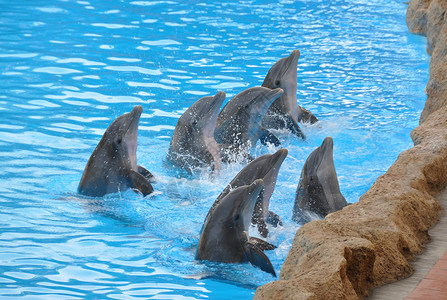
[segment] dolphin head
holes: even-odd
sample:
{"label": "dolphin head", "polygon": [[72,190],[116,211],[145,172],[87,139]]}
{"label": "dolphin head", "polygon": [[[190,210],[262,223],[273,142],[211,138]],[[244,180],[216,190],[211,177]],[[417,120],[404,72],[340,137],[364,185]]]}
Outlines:
{"label": "dolphin head", "polygon": [[314,150],[309,157],[309,161],[307,165],[308,169],[308,174],[311,174],[313,176],[323,175],[321,170],[327,169],[326,166],[334,166],[333,157],[333,139],[330,137],[326,137],[323,142],[321,146]]}
{"label": "dolphin head", "polygon": [[262,85],[262,86],[267,87],[272,89],[279,88],[283,89],[284,93],[281,97],[286,105],[287,105],[288,111],[292,111],[296,110],[297,103],[297,99],[296,95],[297,91],[297,65],[300,54],[300,50],[294,50],[289,56],[281,59],[274,64],[269,71]]}
{"label": "dolphin head", "polygon": [[[248,232],[256,200],[263,188],[263,179],[259,179],[248,185],[241,186],[233,190],[224,197],[214,210],[209,220],[209,223],[219,224],[219,226],[223,226],[225,230],[229,230],[233,232],[231,235],[236,231],[237,233]],[[248,237],[246,233],[243,238]]]}
{"label": "dolphin head", "polygon": [[184,123],[190,125],[194,132],[203,135],[204,139],[214,138],[214,132],[216,125],[217,118],[221,107],[226,95],[225,92],[220,91],[214,96],[207,96],[202,98],[197,101],[183,114],[181,118]]}
{"label": "dolphin head", "polygon": [[100,145],[106,141],[112,144],[111,150],[119,154],[115,157],[121,157],[125,165],[130,167],[135,171],[137,168],[136,156],[137,144],[138,128],[140,117],[142,113],[142,106],[135,106],[130,113],[126,113],[115,119],[107,129],[100,143]]}
{"label": "dolphin head", "polygon": [[263,181],[260,179],[248,185],[241,186],[233,190],[224,197],[216,206],[211,208],[209,214],[206,218],[200,239],[196,256],[199,260],[208,260],[222,262],[240,262],[245,261],[246,257],[243,246],[249,239],[248,232],[255,204],[258,197],[263,188]]}
{"label": "dolphin head", "polygon": [[226,196],[222,200],[216,208],[214,214],[227,226],[240,232],[244,231],[248,232],[256,200],[263,187],[263,179],[258,179],[251,184],[239,187],[232,191]]}
{"label": "dolphin head", "polygon": [[221,161],[219,147],[214,137],[214,133],[216,126],[216,121],[222,104],[225,98],[225,92],[219,92],[214,96],[207,96],[200,99],[188,108],[182,115],[178,121],[171,143],[171,148],[177,148],[176,151],[180,154],[186,154],[191,155],[196,158],[203,161],[203,163],[213,165],[214,170],[219,170]]}
{"label": "dolphin head", "polygon": [[330,213],[342,208],[348,204],[340,191],[339,185],[333,160],[333,141],[331,137],[326,137],[321,146],[314,150],[309,156],[304,166],[297,191],[294,210],[294,218],[297,219],[297,211],[298,205],[301,210],[307,210],[318,214],[323,217]]}
{"label": "dolphin head", "polygon": [[247,97],[251,101],[245,104],[245,111],[251,115],[252,122],[261,123],[262,119],[270,106],[276,99],[282,95],[284,91],[280,88],[273,89],[262,87],[256,87],[245,90]]}
{"label": "dolphin head", "polygon": [[[344,207],[345,199],[341,194],[339,189],[339,185],[334,164],[333,155],[333,139],[330,137],[326,137],[321,145],[317,154],[317,161],[315,165],[316,169],[312,170],[314,175],[319,181],[322,187],[322,192],[324,193],[327,204],[329,208],[329,212],[332,212],[338,210],[341,204],[341,208]],[[337,199],[342,198],[341,202]]]}
{"label": "dolphin head", "polygon": [[250,125],[247,129],[249,138],[252,145],[256,144],[256,142],[260,136],[260,131],[261,123],[267,111],[273,102],[279,97],[283,94],[283,90],[279,88],[273,89],[262,87],[257,87],[250,89],[251,97],[253,97],[252,101],[246,105],[245,113],[249,115],[246,117],[250,120],[249,125]]}

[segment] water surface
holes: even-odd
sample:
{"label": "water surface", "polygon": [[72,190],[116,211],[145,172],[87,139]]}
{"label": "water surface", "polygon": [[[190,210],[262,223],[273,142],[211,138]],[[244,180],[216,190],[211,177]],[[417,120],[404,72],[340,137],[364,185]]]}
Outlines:
{"label": "water surface", "polygon": [[[354,203],[394,161],[399,153],[413,146],[408,133],[416,126],[425,98],[423,91],[428,77],[428,61],[423,37],[410,35],[405,24],[406,5],[401,1],[261,1],[222,2],[218,1],[45,1],[0,1],[0,298],[49,299],[251,299],[256,287],[275,279],[248,264],[235,265],[205,264],[193,260],[199,232],[206,214],[217,196],[243,165],[226,165],[219,178],[206,174],[185,178],[165,163],[166,151],[179,116],[200,97],[226,91],[228,99],[246,88],[260,85],[272,64],[295,49],[302,51],[298,67],[298,102],[319,117],[319,125],[302,127],[309,140],[303,142],[284,132],[278,133],[289,154],[282,167],[270,208],[283,218],[285,226],[272,230],[268,240],[279,248],[267,252],[278,274],[298,226],[290,220],[299,175],[307,156],[328,136],[334,137],[334,158],[342,192],[349,202]],[[109,124],[118,116],[131,110],[135,105],[142,105],[144,110],[140,123],[138,161],[157,176],[156,193],[145,198],[131,191],[95,199],[79,196],[76,190],[86,162]],[[271,153],[278,149],[257,146],[252,155]]]}

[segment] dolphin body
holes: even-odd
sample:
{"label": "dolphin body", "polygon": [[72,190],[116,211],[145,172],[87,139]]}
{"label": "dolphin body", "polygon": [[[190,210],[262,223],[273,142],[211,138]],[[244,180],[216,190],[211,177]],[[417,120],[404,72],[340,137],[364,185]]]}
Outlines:
{"label": "dolphin body", "polygon": [[248,152],[254,146],[259,138],[264,145],[269,142],[279,146],[280,142],[276,137],[261,125],[262,119],[270,106],[283,92],[281,88],[272,89],[264,87],[253,87],[240,92],[227,103],[218,116],[215,131],[215,139],[220,145],[225,161],[232,161],[231,155],[238,158],[252,159]]}
{"label": "dolphin body", "polygon": [[115,193],[130,188],[138,190],[145,196],[153,192],[153,188],[150,182],[154,177],[149,171],[142,167],[137,165],[136,158],[138,127],[142,110],[142,106],[135,106],[133,110],[129,113],[124,114],[114,120],[105,132],[102,138],[87,163],[78,187],[78,192],[83,195],[95,197],[101,197],[109,193]]}
{"label": "dolphin body", "polygon": [[207,217],[211,214],[215,207],[219,204],[221,200],[233,190],[241,186],[249,185],[258,179],[263,179],[264,190],[260,193],[255,206],[252,218],[252,223],[258,226],[258,230],[263,237],[267,237],[268,233],[266,222],[272,224],[273,226],[282,225],[282,222],[277,214],[269,210],[269,201],[274,190],[278,174],[281,166],[288,153],[287,149],[279,149],[276,153],[263,155],[255,159],[245,166],[234,178],[218,197],[212,207]]}
{"label": "dolphin body", "polygon": [[214,137],[214,132],[218,115],[223,102],[225,98],[225,92],[219,92],[214,96],[207,96],[202,98],[197,101],[186,110],[180,118],[176,126],[169,148],[167,158],[172,164],[187,171],[188,173],[192,174],[193,169],[197,168],[210,167],[217,171],[221,168],[221,160],[220,149]]}
{"label": "dolphin body", "polygon": [[310,215],[315,214],[323,218],[328,214],[341,209],[347,205],[347,202],[341,193],[333,160],[333,141],[331,137],[326,137],[321,146],[314,150],[309,156],[304,165],[296,193],[292,219],[298,223],[307,223],[310,219]]}
{"label": "dolphin body", "polygon": [[308,122],[312,124],[318,121],[316,117],[309,111],[297,105],[297,65],[300,54],[300,50],[294,50],[290,55],[277,61],[271,68],[266,76],[262,86],[273,89],[276,88],[281,88],[284,92],[280,97],[273,102],[264,118],[262,123],[265,128],[272,129],[281,129],[286,128],[300,138],[305,139],[305,137],[297,122]]}
{"label": "dolphin body", "polygon": [[236,263],[249,262],[264,271],[276,276],[274,269],[270,261],[263,251],[276,248],[267,242],[253,237],[249,237],[248,231],[250,226],[252,215],[256,201],[263,188],[263,183],[262,179],[258,179],[250,185],[245,185],[237,188],[228,193],[214,208],[211,213],[206,219],[200,239],[196,255],[196,259],[227,263]]}

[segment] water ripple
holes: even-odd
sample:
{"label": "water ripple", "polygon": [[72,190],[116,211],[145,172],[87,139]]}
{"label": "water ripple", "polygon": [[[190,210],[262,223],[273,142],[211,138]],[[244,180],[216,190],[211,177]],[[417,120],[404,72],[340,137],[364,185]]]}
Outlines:
{"label": "water ripple", "polygon": [[[106,95],[96,92],[82,92],[66,91],[61,92],[64,95],[45,95],[46,98],[58,100],[71,99],[69,98],[80,99],[92,99],[104,103],[140,103],[145,102],[139,98],[131,96],[118,96]],[[86,103],[85,101],[80,103]]]}
{"label": "water ripple", "polygon": [[44,67],[40,68],[37,68],[32,71],[37,72],[52,74],[61,75],[75,73],[82,73],[82,71],[74,69],[69,68],[55,67]]}
{"label": "water ripple", "polygon": [[142,44],[152,46],[162,46],[175,45],[179,45],[183,44],[179,42],[174,40],[168,39],[162,39],[162,40],[144,41],[141,42]]}
{"label": "water ripple", "polygon": [[155,75],[160,75],[162,74],[160,70],[153,70],[141,67],[133,66],[108,66],[103,69],[105,69],[114,71],[131,72],[137,72],[143,74],[157,76]]}

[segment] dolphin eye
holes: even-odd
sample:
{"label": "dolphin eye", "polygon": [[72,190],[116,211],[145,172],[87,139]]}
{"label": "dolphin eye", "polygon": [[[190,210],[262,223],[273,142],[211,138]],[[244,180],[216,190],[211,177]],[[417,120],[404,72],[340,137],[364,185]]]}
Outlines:
{"label": "dolphin eye", "polygon": [[278,78],[275,82],[275,86],[279,86],[280,85],[280,81]]}

